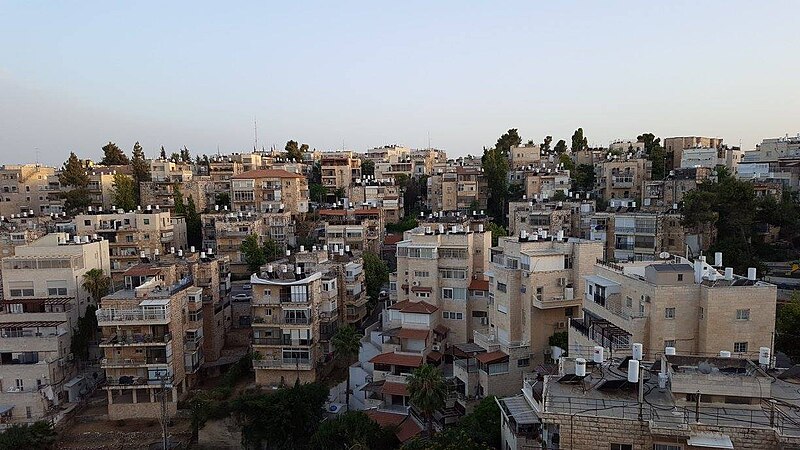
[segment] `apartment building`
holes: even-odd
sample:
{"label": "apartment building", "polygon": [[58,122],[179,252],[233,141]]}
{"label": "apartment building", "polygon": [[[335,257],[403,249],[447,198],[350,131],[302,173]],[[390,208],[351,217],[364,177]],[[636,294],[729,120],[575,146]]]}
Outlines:
{"label": "apartment building", "polygon": [[698,147],[684,149],[679,163],[681,168],[703,167],[713,169],[719,166],[724,166],[733,174],[737,173],[738,165],[744,153],[738,147],[730,148],[726,146],[722,146],[718,148]]}
{"label": "apartment building", "polygon": [[247,236],[254,234],[259,237],[259,242],[263,244],[265,235],[264,228],[264,221],[260,214],[249,212],[245,213],[235,212],[206,214],[202,215],[203,247],[206,249],[211,248],[218,256],[230,258],[231,271],[234,275],[241,276],[249,275],[249,269],[240,248]]}
{"label": "apartment building", "polygon": [[427,181],[429,208],[434,211],[457,211],[466,212],[476,205],[478,210],[486,210],[488,191],[487,182],[480,168],[456,166],[439,171],[434,175],[430,176]]}
{"label": "apartment building", "polygon": [[672,349],[670,353],[631,361],[599,353],[588,360],[565,359],[558,374],[524,380],[521,393],[499,400],[503,448],[515,450],[538,448],[556,449],[587,448],[680,450],[685,449],[734,449],[795,448],[800,442],[800,426],[790,417],[797,404],[795,377],[785,371],[777,372],[777,377],[765,370],[770,365],[747,359],[713,356],[696,356],[677,353]]}
{"label": "apartment building", "polygon": [[263,212],[286,210],[295,215],[308,212],[309,192],[306,178],[298,174],[279,169],[259,169],[244,172],[231,177],[231,195],[232,209],[236,211]]}
{"label": "apartment building", "polygon": [[545,230],[551,235],[555,235],[562,230],[566,236],[575,237],[584,237],[581,230],[587,225],[590,218],[595,212],[595,203],[591,200],[578,200],[571,197],[571,201],[547,201],[510,202],[508,207],[509,229],[509,235],[516,235],[524,229],[528,234],[534,234]]}
{"label": "apartment building", "polygon": [[339,151],[337,152],[326,152],[322,154],[320,162],[321,169],[322,185],[331,190],[342,189],[346,188],[357,179],[361,178],[361,160],[349,151]]}
{"label": "apartment building", "polygon": [[771,348],[774,325],[774,313],[777,292],[776,286],[755,280],[755,269],[751,269],[747,277],[735,276],[731,268],[722,267],[722,254],[715,254],[714,267],[706,262],[702,255],[693,262],[677,255],[659,261],[622,264],[607,263],[600,260],[594,266],[593,275],[586,275],[582,319],[577,316],[571,321],[569,332],[571,350],[580,346],[591,348],[596,345],[604,347],[609,352],[625,352],[633,342],[641,343],[646,354],[651,357],[666,347],[675,347],[680,353],[703,355],[715,355],[722,351],[732,352],[743,357],[756,357],[761,346]]}
{"label": "apartment building", "polygon": [[213,156],[209,159],[208,168],[208,176],[210,180],[207,190],[207,205],[216,205],[216,199],[218,195],[223,194],[230,196],[231,190],[231,178],[245,171],[242,163],[234,158],[230,155],[221,155],[217,156]]}
{"label": "apartment building", "polygon": [[644,142],[627,139],[628,140],[623,139],[621,140],[617,140],[610,143],[608,149],[611,152],[623,153],[627,153],[632,155],[639,156],[643,155],[645,148]]}
{"label": "apartment building", "polygon": [[168,416],[174,416],[177,410],[177,403],[191,388],[204,361],[203,349],[204,323],[203,287],[195,287],[191,264],[185,264],[145,260],[141,263],[125,270],[123,288],[103,298],[96,314],[102,337],[100,346],[104,353],[100,368],[105,370],[109,418],[113,420],[139,418],[161,418],[161,400],[164,395]]}
{"label": "apartment building", "polygon": [[599,164],[595,165],[596,180],[595,187],[597,194],[607,201],[611,199],[629,199],[633,200],[641,198],[642,189],[645,181],[649,180],[652,165],[650,161],[642,158],[636,159],[624,159],[614,158]]}
{"label": "apartment building", "polygon": [[52,218],[48,216],[30,216],[26,213],[22,214],[14,214],[13,217],[0,216],[0,258],[14,255],[15,247],[20,245],[29,244],[47,234],[52,224]]}
{"label": "apartment building", "polygon": [[411,150],[408,148],[401,145],[392,144],[381,147],[377,147],[367,150],[364,155],[364,158],[375,162],[376,164],[380,162],[386,162],[393,163],[405,159],[410,156]]}
{"label": "apartment building", "polygon": [[321,220],[320,241],[329,246],[337,245],[343,248],[346,246],[353,251],[368,251],[379,254],[385,232],[385,221],[382,209],[365,207],[354,208],[351,203],[349,209],[323,209],[318,211]]}
{"label": "apartment building", "polygon": [[723,139],[721,138],[694,136],[688,136],[684,137],[671,137],[665,138],[663,142],[666,153],[666,167],[668,170],[680,167],[683,153],[685,149],[694,148],[720,148],[723,144]]}
{"label": "apartment building", "polygon": [[198,211],[202,211],[207,207],[209,199],[208,191],[214,186],[210,176],[197,176],[191,163],[183,162],[175,163],[171,161],[162,159],[154,159],[150,161],[151,181],[141,183],[141,200],[142,204],[156,205],[165,210],[170,211],[175,207],[175,194],[179,191],[185,203],[192,197]]}
{"label": "apartment building", "polygon": [[37,164],[10,165],[6,164],[0,167],[0,215],[7,216],[14,214],[28,213],[32,211],[37,214],[46,214],[50,212],[49,205],[49,195],[50,189],[48,178],[55,175],[55,169]]}
{"label": "apartment building", "polygon": [[375,208],[379,208],[383,210],[383,215],[386,223],[398,223],[404,216],[403,199],[403,195],[401,187],[394,184],[394,180],[382,179],[377,179],[367,176],[359,180],[356,180],[356,184],[349,186],[347,193],[348,199],[355,204]]}
{"label": "apartment building", "polygon": [[114,178],[118,173],[132,179],[132,171],[130,166],[113,166],[91,165],[86,171],[89,178],[89,183],[87,188],[91,202],[91,206],[95,208],[111,209],[113,205],[113,198],[115,190],[114,182]]}
{"label": "apartment building", "polygon": [[454,366],[454,372],[460,392],[468,396],[508,395],[518,390],[524,374],[533,371],[532,367],[545,361],[549,356],[549,339],[554,333],[566,331],[569,318],[579,315],[582,302],[581,290],[585,283],[579,275],[590,268],[602,254],[602,247],[599,243],[575,238],[564,238],[562,234],[552,236],[545,232],[532,234],[522,231],[519,237],[500,237],[497,246],[491,248],[491,271],[489,275],[489,332],[473,332],[475,352]]}
{"label": "apartment building", "polygon": [[540,164],[542,158],[540,144],[529,143],[527,144],[521,144],[510,149],[508,157],[509,157],[510,169],[514,170],[523,168],[523,167],[536,165]]}
{"label": "apartment building", "polygon": [[125,212],[121,210],[105,212],[90,208],[86,213],[77,215],[74,220],[78,235],[98,235],[109,242],[112,277],[115,282],[121,282],[123,273],[130,267],[137,264],[142,256],[153,257],[158,254],[166,255],[172,249],[181,249],[187,246],[185,240],[176,239],[175,228],[171,220],[170,213],[160,209],[160,206],[148,206],[143,209],[132,212]]}
{"label": "apartment building", "polygon": [[662,211],[670,208],[677,209],[672,206],[681,203],[685,194],[696,188],[704,182],[713,180],[712,169],[705,167],[695,167],[691,168],[682,168],[671,170],[664,180],[657,180],[645,181],[642,194],[643,196],[641,203],[643,209],[651,211]]}
{"label": "apartment building", "polygon": [[70,348],[72,335],[79,318],[85,314],[87,306],[94,301],[82,285],[83,274],[95,268],[110,274],[108,241],[76,236],[72,239],[65,233],[50,233],[31,243],[17,246],[14,255],[2,259],[3,308],[0,314],[0,401],[7,422],[30,422],[55,416],[59,406],[69,402],[78,402],[89,381],[80,377]]}
{"label": "apartment building", "polygon": [[561,169],[535,169],[526,171],[521,175],[524,185],[524,191],[527,198],[535,200],[546,200],[551,199],[558,193],[567,195],[571,188],[570,171]]}

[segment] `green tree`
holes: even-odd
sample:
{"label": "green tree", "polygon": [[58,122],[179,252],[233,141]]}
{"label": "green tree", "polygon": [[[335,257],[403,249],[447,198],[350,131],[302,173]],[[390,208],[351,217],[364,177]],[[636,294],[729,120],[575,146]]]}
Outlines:
{"label": "green tree", "polygon": [[386,263],[382,260],[374,252],[365,251],[362,256],[363,257],[366,282],[366,289],[368,294],[372,301],[377,301],[381,288],[389,279],[389,271]]}
{"label": "green tree", "polygon": [[350,388],[350,375],[349,366],[359,353],[361,335],[351,325],[345,325],[337,330],[332,339],[335,355],[340,361],[345,363],[348,368],[346,382],[346,407],[349,412]]}
{"label": "green tree", "polygon": [[167,158],[166,152],[164,146],[161,146],[160,151],[160,159],[162,160],[166,160]]}
{"label": "green tree", "polygon": [[257,273],[260,267],[265,264],[267,260],[262,247],[259,243],[258,235],[254,233],[247,236],[241,244],[240,249],[244,260],[247,264],[248,268],[251,273]]}
{"label": "green tree", "polygon": [[280,245],[274,239],[267,238],[263,245],[263,251],[267,262],[276,260],[281,258],[282,254],[282,249]]}
{"label": "green tree", "polygon": [[559,155],[559,163],[563,164],[563,168],[566,170],[572,171],[575,169],[575,165],[571,158],[569,154],[565,153],[563,153]]}
{"label": "green tree", "polygon": [[508,232],[507,232],[506,228],[493,222],[488,222],[487,230],[492,234],[491,240],[492,238],[492,245],[495,246],[498,244],[498,238],[501,237],[508,236]]}
{"label": "green tree", "polygon": [[173,195],[174,205],[173,210],[175,215],[186,215],[186,207],[182,193],[180,188],[180,184],[176,183],[173,186]]}
{"label": "green tree", "polygon": [[0,433],[0,449],[4,450],[21,449],[30,449],[45,450],[54,448],[57,440],[57,434],[50,423],[46,421],[38,421],[31,424],[15,424],[10,426]]}
{"label": "green tree", "polygon": [[335,190],[335,196],[337,200],[340,200],[346,197],[346,192],[344,188],[339,188]]}
{"label": "green tree", "polygon": [[580,164],[575,168],[574,172],[571,172],[573,190],[587,192],[594,190],[595,178],[594,166],[590,164]]}
{"label": "green tree", "polygon": [[775,329],[775,350],[786,353],[796,364],[800,359],[800,352],[797,345],[798,331],[800,328],[800,294],[796,290],[792,295],[791,300],[787,303],[778,305],[777,309]]}
{"label": "green tree", "polygon": [[398,223],[388,223],[386,226],[386,231],[389,233],[401,233],[408,230],[415,228],[419,225],[418,221],[412,216],[406,216]]}
{"label": "green tree", "polygon": [[363,412],[359,411],[349,411],[337,417],[322,422],[311,440],[311,449],[327,450],[332,447],[336,448],[356,450],[387,450],[397,448],[399,443],[392,429],[382,427]]}
{"label": "green tree", "polygon": [[326,187],[321,184],[317,183],[313,183],[309,185],[309,190],[310,200],[315,202],[324,203],[327,197],[327,191]]}
{"label": "green tree", "polygon": [[415,370],[408,378],[407,386],[410,396],[410,400],[413,406],[422,413],[426,420],[427,426],[427,435],[431,437],[433,430],[433,426],[432,422],[433,414],[438,410],[444,408],[447,395],[446,386],[441,371],[437,368],[428,364],[424,364]]}
{"label": "green tree", "polygon": [[480,205],[478,201],[476,200],[474,200],[470,203],[469,208],[469,212],[470,214],[473,212],[479,212],[480,210]]}
{"label": "green tree", "polygon": [[508,160],[501,150],[497,148],[485,149],[482,159],[482,165],[484,172],[484,176],[488,185],[488,209],[493,221],[498,224],[502,225],[506,222],[505,211],[508,199],[508,173],[509,169]]}
{"label": "green tree", "polygon": [[285,149],[286,153],[286,157],[293,160],[302,161],[303,159],[303,151],[305,151],[309,148],[307,144],[302,144],[305,150],[301,150],[301,148],[298,144],[298,142],[293,140],[289,140],[286,144]]}
{"label": "green tree", "polygon": [[492,450],[501,447],[492,447],[474,440],[466,430],[459,426],[446,428],[442,432],[432,437],[424,436],[419,436],[411,440],[402,446],[402,450]]}
{"label": "green tree", "polygon": [[547,135],[544,139],[543,143],[541,144],[540,151],[543,154],[548,153],[551,149],[552,140],[552,136]]}
{"label": "green tree", "polygon": [[245,393],[232,402],[231,408],[234,415],[242,427],[242,446],[248,449],[304,449],[309,447],[310,441],[317,429],[324,414],[323,404],[327,400],[329,389],[322,383],[308,383],[267,393],[255,391]]}
{"label": "green tree", "polygon": [[499,138],[498,139],[495,148],[501,152],[503,156],[507,158],[509,155],[511,148],[515,147],[521,144],[522,139],[518,133],[518,129],[510,129]]}
{"label": "green tree", "polygon": [[63,165],[59,177],[59,183],[67,189],[61,193],[61,197],[65,200],[65,210],[71,214],[84,209],[91,204],[91,198],[87,188],[90,180],[85,168],[73,151]]}
{"label": "green tree", "polygon": [[500,409],[496,401],[494,396],[488,396],[480,401],[470,414],[468,414],[459,421],[457,427],[464,431],[476,444],[483,444],[490,448],[502,449],[501,428],[501,416]]}
{"label": "green tree", "polygon": [[219,205],[221,209],[222,208],[226,206],[230,207],[231,206],[230,195],[228,192],[220,192],[215,195],[215,205]]}
{"label": "green tree", "polygon": [[103,153],[104,151],[104,156],[100,163],[102,165],[108,166],[115,165],[129,165],[130,161],[123,151],[114,143],[109,141],[106,145],[102,147]]}
{"label": "green tree", "polygon": [[95,268],[86,272],[82,277],[82,287],[91,295],[91,303],[97,305],[103,297],[109,293],[111,286],[111,279],[101,269]]}
{"label": "green tree", "polygon": [[581,151],[588,149],[588,143],[587,139],[584,135],[584,132],[582,128],[578,128],[574,133],[572,137],[572,145],[571,150],[573,153]]}
{"label": "green tree", "polygon": [[113,178],[113,192],[112,197],[114,205],[127,211],[135,210],[139,203],[136,198],[137,196],[135,181],[130,177],[121,173],[116,173]]}
{"label": "green tree", "polygon": [[362,161],[361,166],[361,171],[362,175],[374,175],[375,164],[373,160],[367,159],[366,159]]}
{"label": "green tree", "polygon": [[180,154],[179,155],[180,161],[190,163],[191,161],[191,156],[189,151],[187,147],[185,146],[180,150]]}
{"label": "green tree", "polygon": [[664,179],[666,175],[666,151],[660,144],[661,139],[656,137],[653,133],[645,133],[638,136],[636,141],[644,143],[644,151],[648,160],[651,161],[652,166],[651,173],[651,178],[655,180]]}
{"label": "green tree", "polygon": [[564,201],[568,200],[567,194],[562,190],[559,190],[555,191],[551,199],[553,201]]}
{"label": "green tree", "polygon": [[136,190],[136,204],[141,204],[141,183],[151,181],[150,167],[143,150],[138,141],[134,145],[132,152],[131,164],[132,172]]}
{"label": "green tree", "polygon": [[567,148],[565,140],[562,139],[557,142],[554,148],[554,151],[559,155],[567,152]]}
{"label": "green tree", "polygon": [[187,241],[189,246],[194,246],[198,248],[202,248],[202,220],[192,196],[190,195],[187,201],[186,212]]}
{"label": "green tree", "polygon": [[181,162],[181,153],[176,152],[172,152],[168,160],[176,164]]}

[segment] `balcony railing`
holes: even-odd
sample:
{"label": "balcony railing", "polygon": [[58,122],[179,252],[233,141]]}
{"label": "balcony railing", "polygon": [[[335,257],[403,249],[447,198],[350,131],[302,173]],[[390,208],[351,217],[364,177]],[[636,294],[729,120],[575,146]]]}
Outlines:
{"label": "balcony railing", "polygon": [[112,324],[120,324],[128,322],[132,324],[143,323],[168,323],[171,318],[170,310],[156,310],[134,309],[129,310],[109,309],[104,308],[96,311],[97,319],[100,326]]}
{"label": "balcony railing", "polygon": [[282,336],[280,337],[253,337],[251,342],[255,345],[263,345],[286,346],[310,346],[314,345],[314,339],[293,340]]}
{"label": "balcony railing", "polygon": [[126,335],[115,335],[105,339],[100,342],[100,346],[133,346],[156,345],[162,345],[170,343],[172,340],[172,336],[169,332],[162,335],[134,335],[130,336]]}
{"label": "balcony railing", "polygon": [[283,358],[285,359],[257,360],[253,360],[253,367],[257,369],[286,369],[309,370],[313,368],[311,359],[297,359]]}
{"label": "balcony railing", "polygon": [[146,365],[166,365],[171,363],[172,359],[171,357],[161,356],[151,356],[143,359],[136,358],[138,359],[129,358],[125,359],[121,358],[119,359],[103,358],[101,361],[101,367],[105,368],[116,367],[138,367]]}

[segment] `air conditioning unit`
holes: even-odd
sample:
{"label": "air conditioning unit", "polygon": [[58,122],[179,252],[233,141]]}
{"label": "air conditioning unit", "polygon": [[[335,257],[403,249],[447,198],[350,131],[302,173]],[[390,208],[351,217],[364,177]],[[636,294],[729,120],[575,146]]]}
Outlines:
{"label": "air conditioning unit", "polygon": [[434,343],[436,344],[432,344],[432,350],[435,351],[441,351],[441,345],[438,343]]}
{"label": "air conditioning unit", "polygon": [[564,321],[559,321],[557,325],[558,330],[559,329],[563,329],[566,328],[566,322]]}

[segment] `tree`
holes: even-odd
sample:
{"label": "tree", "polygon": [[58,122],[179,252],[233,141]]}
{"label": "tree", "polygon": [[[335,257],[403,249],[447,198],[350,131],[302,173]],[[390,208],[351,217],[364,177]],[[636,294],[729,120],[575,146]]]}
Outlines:
{"label": "tree", "polygon": [[323,204],[326,200],[327,194],[327,188],[319,183],[313,183],[309,185],[309,190],[310,200],[315,201]]}
{"label": "tree", "polygon": [[135,210],[139,203],[137,200],[137,190],[133,179],[126,175],[121,173],[116,173],[113,178],[113,192],[112,197],[114,205],[127,211]]}
{"label": "tree", "polygon": [[345,325],[337,330],[332,339],[335,354],[337,358],[346,363],[348,368],[346,382],[346,408],[349,412],[350,388],[350,375],[349,366],[352,360],[358,356],[360,347],[360,341],[361,335],[351,325]]}
{"label": "tree", "polygon": [[133,179],[135,183],[136,199],[136,204],[141,204],[141,183],[151,181],[151,176],[150,167],[143,150],[138,141],[134,145],[132,153],[131,164]]}
{"label": "tree", "polygon": [[445,428],[441,433],[434,436],[419,436],[411,440],[402,446],[402,450],[492,450],[502,447],[492,447],[482,443],[476,442],[464,428],[459,426]]}
{"label": "tree", "polygon": [[499,148],[485,149],[482,159],[482,165],[484,172],[484,176],[488,185],[488,210],[494,222],[502,225],[506,222],[505,212],[508,196],[508,173],[509,167],[507,158]]}
{"label": "tree", "polygon": [[417,408],[426,418],[427,426],[427,435],[431,437],[433,429],[432,418],[434,413],[444,407],[447,394],[446,386],[441,371],[437,368],[428,364],[424,364],[416,369],[408,378],[407,386],[410,396],[410,400],[413,406]]}
{"label": "tree", "polygon": [[231,206],[230,195],[228,192],[220,192],[216,194],[215,195],[215,205],[217,205],[224,209],[225,206],[230,207]]}
{"label": "tree", "polygon": [[324,413],[323,404],[327,400],[329,389],[322,383],[307,383],[266,393],[257,391],[247,392],[232,402],[231,410],[242,427],[242,444],[245,449],[301,449],[308,448],[311,439],[319,425]]}
{"label": "tree", "polygon": [[374,175],[375,164],[373,160],[367,159],[366,159],[362,161],[361,166],[361,171],[362,175],[370,175],[370,176]]}
{"label": "tree", "polygon": [[551,148],[552,138],[553,140],[552,136],[547,135],[544,139],[543,143],[541,144],[540,151],[543,154],[549,153]]}
{"label": "tree", "polygon": [[501,237],[508,236],[508,232],[504,227],[493,222],[489,222],[487,227],[488,231],[492,233],[492,245],[495,246],[498,244],[498,238]]}
{"label": "tree", "polygon": [[560,154],[566,153],[567,149],[566,142],[562,139],[557,142],[554,148],[555,153]]}
{"label": "tree", "polygon": [[594,166],[590,164],[580,164],[575,168],[574,172],[571,172],[573,190],[587,192],[593,190],[595,182],[595,177]]}
{"label": "tree", "polygon": [[396,223],[388,223],[386,226],[386,231],[389,233],[401,233],[408,230],[415,228],[419,225],[418,221],[414,217],[409,215],[403,218],[400,222]]}
{"label": "tree", "polygon": [[364,267],[366,282],[366,288],[368,296],[370,297],[372,301],[377,301],[382,287],[389,279],[389,271],[386,263],[382,260],[373,252],[365,251],[363,254]]}
{"label": "tree", "polygon": [[[298,144],[298,142],[293,140],[289,140],[286,144],[285,149],[287,158],[292,160],[301,161],[303,160],[303,152]],[[308,149],[307,144],[303,144],[306,150]]]}
{"label": "tree", "polygon": [[94,341],[98,325],[96,314],[97,308],[94,304],[90,304],[86,308],[84,315],[79,317],[71,339],[70,351],[80,360],[84,361],[88,360],[89,354],[89,344]]}
{"label": "tree", "polygon": [[101,269],[95,268],[84,273],[82,280],[82,287],[91,295],[91,303],[98,304],[103,297],[108,294],[111,286],[111,279]]}
{"label": "tree", "polygon": [[559,157],[559,163],[563,164],[563,168],[566,170],[572,171],[575,169],[575,165],[568,153],[562,153]]}
{"label": "tree", "polygon": [[197,210],[193,197],[190,195],[187,200],[186,211],[187,242],[189,246],[194,246],[198,248],[202,248],[202,220],[200,215]]}
{"label": "tree", "polygon": [[108,166],[115,165],[129,165],[130,161],[123,151],[113,142],[109,141],[106,145],[102,147],[103,153],[104,151],[104,156],[100,163],[102,165]]}
{"label": "tree", "polygon": [[178,164],[181,160],[181,153],[174,152],[170,155],[169,160],[172,162],[176,164]]}
{"label": "tree", "polygon": [[91,198],[87,188],[90,180],[83,165],[73,151],[63,165],[59,177],[59,183],[68,189],[60,194],[65,201],[65,210],[71,214],[77,211],[82,210],[91,205]]}
{"label": "tree", "polygon": [[519,134],[517,129],[510,129],[499,138],[498,139],[495,148],[501,152],[503,156],[507,158],[510,152],[511,148],[515,147],[521,144],[522,140]]}
{"label": "tree", "polygon": [[257,273],[262,265],[264,265],[267,261],[262,247],[259,243],[258,235],[254,233],[247,236],[242,243],[240,247],[241,252],[250,272],[253,273]]}
{"label": "tree", "polygon": [[778,306],[777,311],[775,329],[775,350],[786,353],[795,363],[800,361],[800,353],[797,346],[798,330],[800,330],[800,293],[794,292],[789,302]]}
{"label": "tree", "polygon": [[186,208],[181,190],[180,189],[180,184],[176,183],[173,186],[173,195],[174,205],[173,210],[175,215],[186,215]]}
{"label": "tree", "polygon": [[587,139],[584,135],[584,132],[582,128],[578,128],[574,133],[572,137],[572,145],[571,150],[573,153],[581,151],[588,149],[588,144]]}
{"label": "tree", "polygon": [[50,422],[46,421],[38,421],[31,424],[13,424],[0,433],[0,449],[6,450],[15,449],[30,449],[45,450],[54,448],[58,436]]}
{"label": "tree", "polygon": [[191,161],[191,156],[189,151],[187,147],[185,146],[180,150],[180,154],[179,155],[180,161],[190,163]]}
{"label": "tree", "polygon": [[345,449],[362,450],[387,450],[396,448],[399,443],[395,434],[391,429],[382,427],[362,411],[349,411],[337,417],[322,422],[311,440],[311,449],[328,450],[333,446]]}
{"label": "tree", "polygon": [[267,262],[275,260],[280,258],[282,253],[282,249],[280,245],[274,240],[268,237],[263,245],[263,251]]}
{"label": "tree", "polygon": [[164,146],[161,146],[160,151],[160,159],[165,160],[167,159],[166,152]]}
{"label": "tree", "polygon": [[493,395],[480,400],[480,403],[474,408],[472,412],[461,419],[457,426],[462,430],[477,444],[484,444],[489,447],[498,449],[502,447],[501,432],[501,418],[500,409]]}
{"label": "tree", "polygon": [[653,180],[664,179],[666,175],[666,151],[660,144],[660,138],[658,138],[652,133],[645,133],[638,136],[636,141],[644,143],[644,151],[648,160],[652,162],[651,177]]}
{"label": "tree", "polygon": [[562,190],[556,190],[553,195],[551,199],[551,200],[556,201],[563,201],[561,202],[568,200],[567,194]]}

